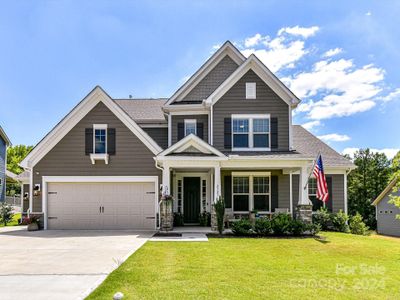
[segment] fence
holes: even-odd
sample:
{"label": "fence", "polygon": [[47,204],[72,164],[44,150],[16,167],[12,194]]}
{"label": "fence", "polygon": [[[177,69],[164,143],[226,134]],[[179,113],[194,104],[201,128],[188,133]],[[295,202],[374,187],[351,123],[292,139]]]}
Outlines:
{"label": "fence", "polygon": [[21,205],[21,197],[20,195],[17,195],[13,196],[6,196],[5,198],[5,202],[11,204],[9,205],[18,206],[20,207]]}

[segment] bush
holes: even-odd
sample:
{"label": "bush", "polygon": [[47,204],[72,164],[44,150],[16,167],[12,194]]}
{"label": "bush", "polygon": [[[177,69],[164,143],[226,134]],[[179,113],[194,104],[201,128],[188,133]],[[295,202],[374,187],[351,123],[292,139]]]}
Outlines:
{"label": "bush", "polygon": [[321,226],[320,224],[316,224],[312,223],[310,224],[305,224],[305,232],[307,232],[312,235],[314,236],[318,234],[321,230]]}
{"label": "bush", "polygon": [[248,236],[252,234],[253,232],[252,226],[251,222],[247,219],[240,219],[240,220],[233,222],[231,226],[232,231],[235,235],[244,236]]}
{"label": "bush", "polygon": [[177,226],[184,226],[184,217],[182,213],[176,212],[174,214],[174,219],[173,223],[175,223],[172,225]]}
{"label": "bush", "polygon": [[288,214],[280,213],[276,215],[272,218],[271,225],[272,230],[275,235],[283,235],[289,233],[291,228],[291,216]]}
{"label": "bush", "polygon": [[200,213],[199,216],[199,220],[200,226],[201,226],[205,227],[210,226],[211,220],[211,216],[209,212],[203,211],[205,212]]}
{"label": "bush", "polygon": [[321,230],[328,230],[330,226],[331,221],[331,217],[330,214],[327,209],[322,207],[322,208],[313,214],[312,219],[314,224],[316,224],[320,225]]}
{"label": "bush", "polygon": [[225,207],[225,202],[223,198],[221,197],[220,196],[214,205],[214,208],[216,213],[217,221],[217,225],[219,234],[222,234],[224,229],[224,225]]}
{"label": "bush", "polygon": [[9,222],[11,222],[14,215],[12,211],[12,206],[9,204],[5,202],[2,202],[0,205],[0,222],[4,224],[5,227]]}
{"label": "bush", "polygon": [[356,215],[351,217],[349,227],[350,227],[350,231],[352,234],[361,235],[367,235],[369,234],[368,229],[369,231],[369,227],[363,222],[363,219],[361,215],[357,212]]}
{"label": "bush", "polygon": [[331,219],[333,227],[334,230],[340,232],[345,232],[345,233],[349,232],[349,228],[348,223],[349,218],[347,214],[345,214],[341,209],[338,213],[334,214],[331,215]]}
{"label": "bush", "polygon": [[299,236],[305,233],[307,225],[303,221],[296,219],[292,219],[290,223],[289,233],[293,234],[295,236]]}
{"label": "bush", "polygon": [[256,218],[254,230],[256,234],[261,236],[265,236],[271,233],[271,221],[267,218],[258,218],[257,220]]}

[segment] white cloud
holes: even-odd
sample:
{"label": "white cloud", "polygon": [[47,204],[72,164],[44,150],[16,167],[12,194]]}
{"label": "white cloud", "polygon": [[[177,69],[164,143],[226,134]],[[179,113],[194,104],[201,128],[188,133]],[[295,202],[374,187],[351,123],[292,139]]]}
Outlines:
{"label": "white cloud", "polygon": [[[392,159],[400,150],[400,149],[392,148],[386,148],[382,149],[370,149],[370,151],[376,153],[376,152],[380,153],[384,153],[389,159]],[[352,158],[354,157],[354,153],[360,149],[358,148],[353,148],[349,147],[351,148],[345,148],[342,152],[342,154],[347,154]]]}
{"label": "white cloud", "polygon": [[245,45],[245,47],[252,47],[258,45],[262,39],[262,38],[261,34],[258,33],[256,34],[252,37],[246,38],[244,43]]}
{"label": "white cloud", "polygon": [[367,16],[371,16],[372,14],[369,10],[365,15]]}
{"label": "white cloud", "polygon": [[323,57],[330,57],[334,56],[343,52],[343,49],[339,48],[333,48],[335,49],[331,49],[327,51],[323,54]]}
{"label": "white cloud", "polygon": [[329,134],[318,136],[318,138],[327,142],[333,141],[334,142],[342,142],[350,140],[350,137],[346,135],[344,135],[333,133],[334,134]]}
{"label": "white cloud", "polygon": [[305,129],[309,130],[313,129],[313,128],[321,125],[321,122],[318,120],[314,120],[316,121],[312,121],[302,124],[302,127],[306,128]]}
{"label": "white cloud", "polygon": [[379,98],[377,99],[384,101],[384,102],[388,102],[393,100],[400,99],[400,88],[397,88],[397,89],[391,92],[387,95]]}
{"label": "white cloud", "polygon": [[281,34],[286,33],[292,35],[301,36],[305,38],[315,35],[319,28],[318,26],[306,27],[299,27],[298,25],[293,27],[289,27],[281,28],[278,32],[278,36],[283,35]]}

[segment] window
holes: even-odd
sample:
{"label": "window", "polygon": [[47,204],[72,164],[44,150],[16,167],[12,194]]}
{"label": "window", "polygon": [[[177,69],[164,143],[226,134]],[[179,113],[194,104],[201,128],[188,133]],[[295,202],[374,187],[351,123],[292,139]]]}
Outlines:
{"label": "window", "polygon": [[309,198],[313,205],[313,206],[312,210],[315,211],[319,210],[320,208],[324,207],[324,203],[318,199],[316,198],[317,190],[317,182],[315,177],[310,177],[308,183],[308,192]]}
{"label": "window", "polygon": [[233,209],[236,212],[243,212],[253,210],[264,212],[271,212],[270,183],[270,173],[252,174],[245,174],[238,172],[240,173],[232,173],[232,187]]}
{"label": "window", "polygon": [[105,124],[95,124],[93,125],[94,133],[94,149],[93,153],[96,154],[106,154],[107,152],[107,125]]}
{"label": "window", "polygon": [[256,99],[256,83],[252,82],[246,82],[246,99]]}
{"label": "window", "polygon": [[0,187],[2,184],[2,178],[0,178]]}
{"label": "window", "polygon": [[185,136],[186,136],[190,134],[194,134],[195,135],[197,134],[196,129],[197,126],[196,121],[195,119],[186,119],[184,120],[184,124]]}
{"label": "window", "polygon": [[233,150],[269,150],[270,144],[270,120],[269,115],[232,115],[232,140]]}

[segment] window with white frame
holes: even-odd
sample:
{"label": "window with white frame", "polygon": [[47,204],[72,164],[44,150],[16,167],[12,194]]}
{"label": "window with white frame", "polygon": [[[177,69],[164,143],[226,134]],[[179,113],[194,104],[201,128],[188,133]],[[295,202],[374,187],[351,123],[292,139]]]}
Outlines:
{"label": "window with white frame", "polygon": [[254,82],[246,82],[246,99],[256,99],[256,83]]}
{"label": "window with white frame", "polygon": [[233,150],[239,151],[242,150],[270,150],[270,119],[269,115],[232,115],[232,140]]}
{"label": "window with white frame", "polygon": [[308,181],[308,192],[309,198],[313,205],[313,211],[316,211],[323,207],[324,207],[324,202],[320,201],[316,196],[317,196],[317,182],[315,177],[310,177]]}
{"label": "window with white frame", "polygon": [[98,154],[103,154],[107,153],[107,125],[105,124],[94,124],[93,126],[94,132],[93,136],[94,140],[93,146],[94,145],[93,153]]}
{"label": "window with white frame", "polygon": [[240,172],[238,173],[232,173],[232,192],[233,210],[236,212],[247,212],[251,210],[256,210],[262,212],[271,212],[270,178],[270,173],[254,174],[245,174]]}
{"label": "window with white frame", "polygon": [[184,128],[185,136],[192,134],[196,135],[197,133],[197,123],[195,119],[185,119],[184,122]]}

